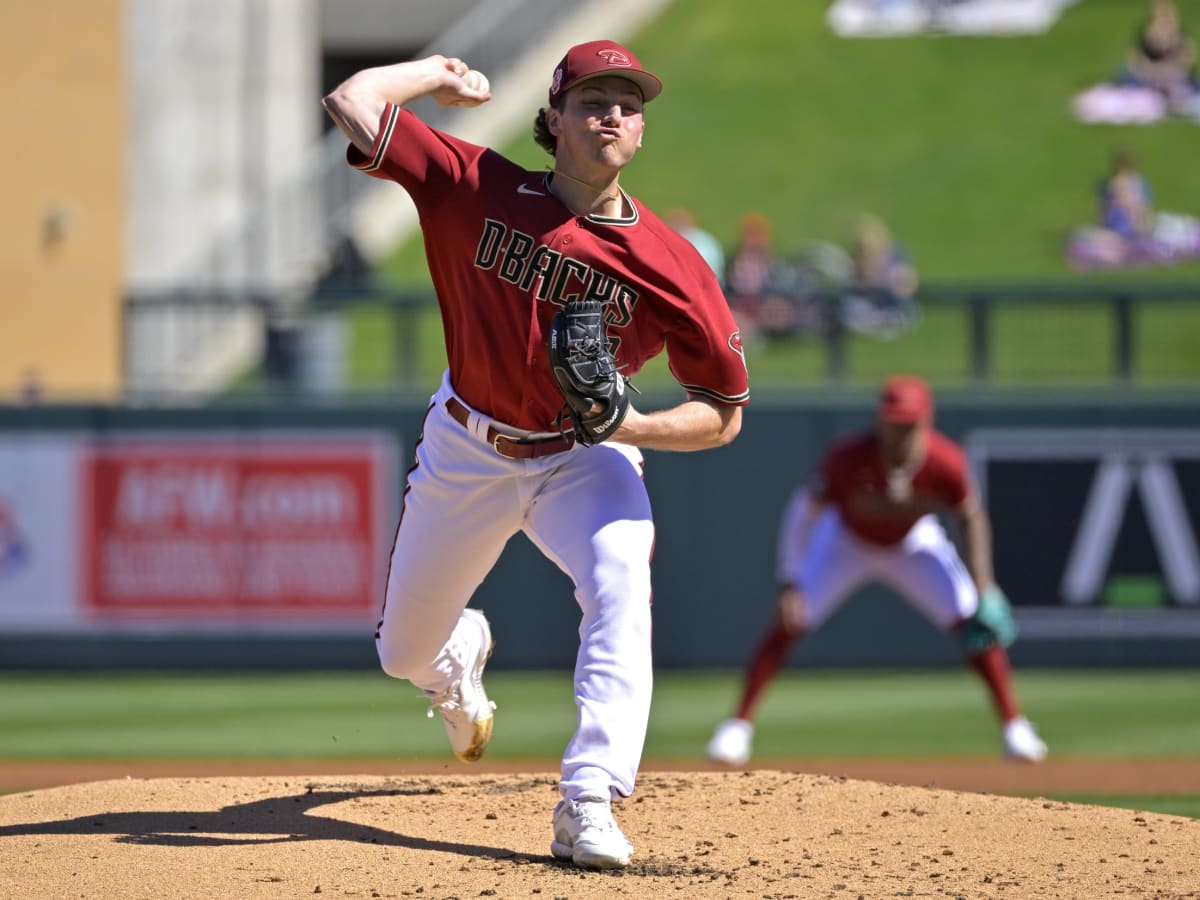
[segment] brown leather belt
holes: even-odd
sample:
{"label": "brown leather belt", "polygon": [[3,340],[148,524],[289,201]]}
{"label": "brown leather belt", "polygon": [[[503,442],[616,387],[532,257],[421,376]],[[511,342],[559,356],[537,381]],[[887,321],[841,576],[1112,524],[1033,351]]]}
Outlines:
{"label": "brown leather belt", "polygon": [[[517,460],[535,459],[563,452],[572,448],[574,444],[574,434],[541,438],[523,438],[506,435],[489,426],[486,437],[495,452],[505,458]],[[465,428],[469,428],[469,411],[456,397],[450,397],[446,402],[446,408],[452,418]]]}

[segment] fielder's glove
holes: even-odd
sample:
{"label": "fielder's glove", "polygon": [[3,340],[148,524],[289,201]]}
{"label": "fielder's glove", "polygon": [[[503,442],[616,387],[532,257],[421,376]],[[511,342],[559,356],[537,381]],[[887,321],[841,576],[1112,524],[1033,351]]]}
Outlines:
{"label": "fielder's glove", "polygon": [[605,441],[621,424],[629,409],[626,380],[617,370],[616,361],[608,347],[603,302],[593,300],[573,300],[566,303],[556,314],[551,325],[548,345],[551,370],[566,401],[559,418],[560,426],[569,415],[576,440],[587,447]]}
{"label": "fielder's glove", "polygon": [[1018,631],[1017,624],[1013,616],[1010,604],[1005,594],[998,585],[992,584],[980,593],[977,611],[974,616],[964,624],[961,634],[962,641],[968,655],[977,655],[998,644],[1002,647],[1008,647],[1015,641]]}

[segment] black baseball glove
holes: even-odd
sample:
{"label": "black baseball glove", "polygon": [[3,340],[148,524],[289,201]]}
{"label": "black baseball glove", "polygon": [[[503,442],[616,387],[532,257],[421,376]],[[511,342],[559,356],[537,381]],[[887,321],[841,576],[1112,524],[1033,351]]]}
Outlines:
{"label": "black baseball glove", "polygon": [[565,418],[569,416],[576,439],[581,444],[591,446],[606,440],[621,424],[629,409],[626,380],[617,370],[616,361],[608,347],[604,302],[592,300],[575,300],[567,302],[556,314],[551,325],[548,345],[551,370],[566,401],[559,418],[561,428]]}

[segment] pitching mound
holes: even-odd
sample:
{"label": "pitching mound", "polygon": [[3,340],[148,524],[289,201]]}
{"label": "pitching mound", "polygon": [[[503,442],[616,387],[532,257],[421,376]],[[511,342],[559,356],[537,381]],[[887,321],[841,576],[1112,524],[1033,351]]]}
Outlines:
{"label": "pitching mound", "polygon": [[926,896],[989,898],[1145,896],[1200,897],[1200,820],[1133,811],[778,771],[734,772],[644,772],[636,796],[617,805],[617,818],[638,850],[631,868],[621,872],[583,872],[549,856],[550,812],[557,799],[556,776],[525,773],[386,777],[377,775],[118,779],[0,796],[0,892],[3,896],[245,898],[317,895],[368,897],[756,897],[760,898]]}

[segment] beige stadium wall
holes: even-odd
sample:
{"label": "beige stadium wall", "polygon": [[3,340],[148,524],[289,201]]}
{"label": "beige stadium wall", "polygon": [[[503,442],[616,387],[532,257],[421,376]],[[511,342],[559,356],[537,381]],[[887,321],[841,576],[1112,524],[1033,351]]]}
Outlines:
{"label": "beige stadium wall", "polygon": [[27,391],[48,400],[111,399],[121,390],[121,309],[123,280],[125,95],[122,0],[44,0],[38,3],[0,2],[0,68],[5,86],[3,127],[0,148],[0,403],[26,398]]}

